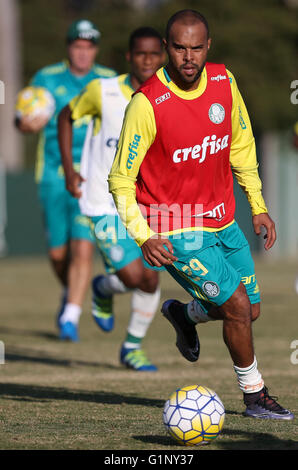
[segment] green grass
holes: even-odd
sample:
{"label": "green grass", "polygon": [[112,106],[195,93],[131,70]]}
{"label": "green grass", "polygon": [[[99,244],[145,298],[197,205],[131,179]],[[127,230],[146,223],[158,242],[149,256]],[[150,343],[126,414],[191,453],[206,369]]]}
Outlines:
{"label": "green grass", "polygon": [[[226,419],[222,434],[209,446],[197,450],[278,449],[297,450],[297,418],[291,422],[269,422],[242,417],[244,408],[229,355],[222,339],[220,321],[199,327],[201,345],[201,358],[197,364],[186,363],[175,347],[175,334],[168,322],[158,312],[144,342],[145,351],[159,368],[157,373],[135,373],[120,366],[118,356],[129,318],[130,295],[118,296],[115,301],[116,321],[115,330],[108,334],[101,332],[96,326],[90,315],[90,294],[86,300],[80,326],[81,340],[78,344],[59,342],[55,325],[55,313],[59,304],[60,289],[45,258],[11,259],[0,260],[0,278],[1,318],[0,339],[5,345],[5,364],[0,366],[0,449],[49,449],[162,450],[169,451],[182,449],[166,433],[162,421],[162,411],[165,400],[176,388],[196,383],[208,386],[217,392],[226,407]],[[259,259],[255,265],[262,292],[262,316],[254,325],[255,346],[259,367],[272,394],[279,396],[279,401],[297,414],[297,382],[298,366],[291,363],[291,341],[298,339],[297,320],[297,295],[293,288],[297,267],[294,263],[264,264]],[[162,301],[171,296],[187,301],[187,294],[164,272],[161,277]]]}

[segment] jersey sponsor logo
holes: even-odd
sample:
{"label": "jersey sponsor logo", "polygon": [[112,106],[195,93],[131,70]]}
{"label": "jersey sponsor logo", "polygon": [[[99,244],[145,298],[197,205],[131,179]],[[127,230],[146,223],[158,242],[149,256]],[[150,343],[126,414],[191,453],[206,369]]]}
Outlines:
{"label": "jersey sponsor logo", "polygon": [[212,218],[218,221],[221,221],[224,217],[226,213],[225,208],[224,202],[223,202],[219,204],[212,209],[199,214],[196,214],[191,217],[200,218],[206,217],[207,218]]}
{"label": "jersey sponsor logo", "polygon": [[213,298],[218,296],[220,292],[220,288],[219,288],[218,284],[212,281],[205,281],[202,287],[203,290],[208,297],[212,297]]}
{"label": "jersey sponsor logo", "polygon": [[206,158],[208,148],[210,155],[216,154],[228,146],[229,138],[229,133],[222,138],[218,138],[215,134],[213,135],[204,137],[203,142],[192,147],[187,147],[182,149],[178,149],[174,151],[172,158],[174,163],[178,163],[187,161],[190,156],[193,159],[199,159],[197,163],[202,163]]}
{"label": "jersey sponsor logo", "polygon": [[219,124],[223,122],[225,117],[225,111],[224,107],[220,104],[219,103],[215,103],[211,105],[208,112],[209,118],[214,124]]}
{"label": "jersey sponsor logo", "polygon": [[141,136],[137,134],[135,134],[132,143],[131,141],[128,148],[129,154],[126,165],[127,168],[130,169],[132,168],[133,162],[135,158],[138,154],[137,152],[140,140],[141,140]]}
{"label": "jersey sponsor logo", "polygon": [[112,138],[107,139],[106,144],[107,147],[112,148],[116,148],[118,144],[119,139],[111,137]]}
{"label": "jersey sponsor logo", "polygon": [[170,98],[171,98],[171,96],[170,92],[168,92],[163,95],[155,99],[155,102],[157,105],[162,103],[166,100]]}
{"label": "jersey sponsor logo", "polygon": [[226,80],[227,78],[228,77],[220,74],[216,75],[218,76],[213,76],[211,77],[211,81],[216,81],[218,82],[222,80]]}
{"label": "jersey sponsor logo", "polygon": [[246,127],[247,127],[242,115],[242,111],[240,105],[239,107],[239,119],[240,125],[242,129],[246,129]]}

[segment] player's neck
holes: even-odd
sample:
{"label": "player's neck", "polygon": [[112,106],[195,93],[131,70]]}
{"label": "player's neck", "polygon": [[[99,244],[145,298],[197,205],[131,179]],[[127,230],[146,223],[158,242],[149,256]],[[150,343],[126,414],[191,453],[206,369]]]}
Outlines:
{"label": "player's neck", "polygon": [[140,86],[142,84],[137,78],[137,77],[132,74],[130,74],[129,77],[130,82],[131,86],[134,90],[137,90]]}
{"label": "player's neck", "polygon": [[165,68],[164,70],[166,71],[168,78],[169,76],[169,81],[171,81],[180,89],[187,92],[196,90],[198,88],[201,78],[201,74],[195,82],[189,83],[183,81],[179,75],[171,65],[172,64],[168,64]]}
{"label": "player's neck", "polygon": [[75,66],[71,64],[69,65],[69,69],[71,73],[71,74],[77,77],[82,77],[86,75],[90,72],[91,68],[90,67],[82,69]]}

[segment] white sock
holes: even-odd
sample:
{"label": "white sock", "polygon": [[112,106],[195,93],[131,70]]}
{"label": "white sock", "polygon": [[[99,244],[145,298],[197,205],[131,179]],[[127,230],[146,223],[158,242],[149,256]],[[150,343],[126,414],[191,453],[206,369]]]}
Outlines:
{"label": "white sock", "polygon": [[214,320],[216,319],[211,318],[203,309],[199,303],[198,301],[194,300],[187,304],[187,314],[189,318],[192,322],[196,324],[199,323],[203,323]]}
{"label": "white sock", "polygon": [[111,275],[103,276],[99,278],[96,284],[96,288],[99,290],[102,295],[110,296],[116,293],[124,293],[128,291],[127,287],[126,287],[116,274],[112,274]]}
{"label": "white sock", "polygon": [[[159,288],[153,293],[147,293],[139,289],[135,289],[132,294],[132,311],[127,331],[131,335],[137,338],[144,338],[149,327],[153,319],[159,304],[160,298],[160,290]],[[125,344],[126,348],[128,346]]]}
{"label": "white sock", "polygon": [[234,365],[234,369],[236,373],[240,390],[245,393],[254,393],[260,391],[264,386],[264,382],[260,373],[257,368],[257,361],[254,355],[254,362],[249,366],[245,368],[241,368]]}
{"label": "white sock", "polygon": [[82,310],[81,306],[77,305],[78,304],[67,303],[64,309],[63,313],[60,318],[60,322],[63,323],[69,322],[73,323],[77,325],[79,321],[79,320]]}

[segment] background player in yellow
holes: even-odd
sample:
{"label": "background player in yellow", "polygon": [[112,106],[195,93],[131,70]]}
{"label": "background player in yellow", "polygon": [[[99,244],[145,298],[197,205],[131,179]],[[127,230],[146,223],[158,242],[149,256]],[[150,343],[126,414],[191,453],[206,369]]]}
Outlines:
{"label": "background player in yellow", "polygon": [[[31,85],[37,87],[43,87],[51,93],[55,101],[55,112],[48,122],[39,117],[33,118],[24,116],[16,122],[18,127],[22,132],[36,132],[41,130],[37,151],[36,176],[39,197],[43,212],[47,241],[49,258],[55,273],[64,288],[61,306],[57,320],[61,339],[79,340],[78,325],[84,298],[90,281],[94,240],[91,234],[87,219],[81,214],[77,200],[68,193],[65,187],[65,182],[58,142],[57,117],[61,109],[93,79],[99,77],[111,77],[116,75],[115,71],[104,66],[95,63],[95,58],[97,54],[100,32],[92,22],[82,19],[71,24],[66,34],[67,50],[68,59],[45,67],[36,73],[31,81]],[[87,116],[78,123],[74,131],[73,154],[76,167],[80,166],[81,155],[88,122],[91,116]]]}
{"label": "background player in yellow", "polygon": [[[118,216],[113,200],[108,190],[107,178],[111,167],[121,128],[125,109],[134,91],[160,67],[164,58],[162,38],[153,28],[141,27],[134,31],[130,37],[127,58],[130,65],[130,73],[111,79],[99,79],[92,81],[80,95],[72,100],[59,116],[59,138],[66,178],[67,187],[73,196],[78,197],[82,213],[90,217],[99,249],[105,265],[107,275],[96,276],[92,283],[93,291],[93,304],[92,313],[95,320],[102,330],[111,331],[114,326],[114,317],[112,302],[114,294],[132,291],[131,314],[126,337],[120,352],[120,359],[123,364],[138,371],[156,371],[156,366],[149,361],[141,347],[141,343],[152,321],[159,303],[158,273],[144,265],[140,248],[128,235]],[[75,171],[71,154],[72,124],[86,115],[93,115],[93,122],[89,126],[84,146],[80,173]]]}
{"label": "background player in yellow", "polygon": [[[247,241],[233,218],[234,204],[231,167],[246,193],[252,209],[255,232],[259,235],[261,226],[265,226],[267,239],[264,247],[270,250],[276,239],[275,225],[268,214],[261,192],[261,184],[258,174],[254,140],[245,107],[232,77],[222,64],[207,64],[207,57],[211,42],[208,24],[204,16],[193,10],[183,10],[172,16],[167,25],[165,44],[169,59],[167,66],[161,69],[131,101],[126,113],[116,157],[109,177],[110,187],[117,207],[124,223],[141,246],[145,259],[154,266],[165,265],[170,274],[193,296],[194,300],[187,305],[171,299],[163,303],[162,312],[176,329],[178,349],[188,361],[195,361],[199,358],[200,346],[195,325],[213,319],[223,319],[223,337],[230,354],[240,389],[246,406],[245,415],[255,418],[280,419],[290,420],[294,418],[293,414],[281,406],[269,394],[258,368],[253,346],[251,322],[259,315],[259,294],[254,275],[254,267]],[[173,233],[156,233],[151,229],[156,221],[151,219],[149,210],[153,205],[163,205],[169,191],[178,204],[192,205],[188,225],[182,225]],[[224,200],[227,206],[221,214],[208,212],[203,223],[196,225],[194,221],[196,204],[207,205],[211,197],[211,202]],[[174,149],[193,146],[198,135],[203,158],[197,161],[197,156],[183,159],[184,167],[178,167]],[[215,157],[214,147],[207,146],[206,142],[216,136],[215,132],[224,136],[229,144],[228,152],[222,147]],[[138,151],[132,160],[129,155],[128,143],[136,133],[139,137]],[[252,271],[254,290],[240,281],[248,270]],[[141,202],[151,225],[144,218],[136,202]],[[203,173],[208,185],[200,178]],[[222,71],[214,76],[211,71]],[[182,125],[189,126],[185,132]],[[141,105],[143,112],[138,113]],[[221,117],[217,110],[222,110]]]}

